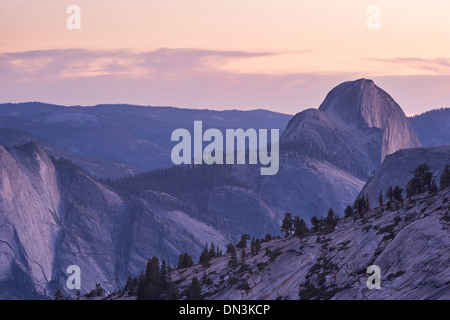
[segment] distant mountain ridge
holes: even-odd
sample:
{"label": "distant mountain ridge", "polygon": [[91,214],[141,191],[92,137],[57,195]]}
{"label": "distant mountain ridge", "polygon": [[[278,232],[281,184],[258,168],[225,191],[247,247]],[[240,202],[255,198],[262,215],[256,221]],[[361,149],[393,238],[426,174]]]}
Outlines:
{"label": "distant mountain ridge", "polygon": [[428,111],[418,115],[409,118],[409,119],[423,146],[427,147],[441,145],[450,144],[450,108],[442,108]]}
{"label": "distant mountain ridge", "polygon": [[[0,104],[0,127],[22,130],[36,137],[40,141],[81,158],[108,160],[115,162],[113,168],[100,167],[98,171],[94,166],[89,166],[92,175],[104,178],[108,177],[108,173],[115,169],[117,174],[109,177],[127,176],[132,172],[139,172],[173,165],[171,161],[170,153],[173,145],[170,138],[174,129],[185,128],[192,132],[194,120],[203,120],[204,128],[216,128],[223,131],[229,128],[269,128],[278,129],[282,132],[291,116],[284,114],[263,110],[241,111],[237,110],[219,111],[195,109],[182,109],[170,107],[151,107],[128,105],[99,105],[91,107],[72,106],[68,107],[33,102],[14,104]],[[120,170],[118,163],[124,164],[124,169]]]}
{"label": "distant mountain ridge", "polygon": [[82,168],[93,177],[103,177],[118,178],[123,176],[136,174],[142,171],[141,170],[128,164],[121,162],[108,159],[91,158],[86,156],[81,156],[67,151],[50,144],[39,138],[25,131],[17,129],[5,127],[0,127],[0,145],[10,148],[32,142],[38,143],[50,157],[69,159],[74,163]]}

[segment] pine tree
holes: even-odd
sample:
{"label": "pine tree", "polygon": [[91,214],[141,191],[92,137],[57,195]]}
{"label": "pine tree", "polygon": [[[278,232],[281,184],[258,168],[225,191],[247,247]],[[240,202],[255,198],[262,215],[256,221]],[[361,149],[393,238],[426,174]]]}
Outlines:
{"label": "pine tree", "polygon": [[227,252],[230,253],[230,259],[227,266],[234,267],[237,265],[237,260],[236,249],[234,245],[233,244],[229,244],[227,247]]}
{"label": "pine tree", "polygon": [[95,296],[100,297],[106,296],[104,295],[106,294],[104,290],[101,286],[101,283],[97,283],[99,284],[96,284],[95,291]]}
{"label": "pine tree", "polygon": [[211,243],[211,244],[208,255],[209,260],[210,260],[217,257],[216,249],[214,243]]}
{"label": "pine tree", "polygon": [[209,252],[207,246],[205,246],[205,247],[201,253],[199,259],[199,263],[203,265],[207,265],[208,264],[210,259],[209,258]]}
{"label": "pine tree", "polygon": [[386,204],[387,211],[388,210],[392,210],[392,206],[391,201],[388,201]]}
{"label": "pine tree", "polygon": [[253,257],[256,253],[255,244],[255,238],[253,237],[251,241],[250,249],[250,253]]}
{"label": "pine tree", "polygon": [[145,282],[142,284],[143,288],[143,296],[140,298],[147,300],[157,300],[161,293],[162,285],[160,268],[159,261],[158,257],[153,257],[147,262],[146,272],[144,277],[142,281]]}
{"label": "pine tree", "polygon": [[184,254],[180,254],[178,261],[178,269],[182,269],[191,267],[194,264],[193,261],[192,257],[187,253],[182,253]]}
{"label": "pine tree", "polygon": [[131,276],[128,276],[127,281],[125,287],[125,291],[127,291],[131,290],[131,284],[132,280]]}
{"label": "pine tree", "polygon": [[160,271],[161,291],[166,291],[169,283],[168,267],[167,263],[165,259],[163,259],[161,265]]}
{"label": "pine tree", "polygon": [[195,277],[193,277],[192,282],[189,288],[188,287],[187,298],[189,300],[202,300],[201,293],[201,289],[200,284],[197,278]]}
{"label": "pine tree", "polygon": [[337,221],[337,220],[336,216],[332,208],[330,208],[327,214],[327,216],[325,222],[325,227],[326,227],[328,231],[333,231],[336,225]]}
{"label": "pine tree", "polygon": [[179,296],[178,291],[176,287],[173,283],[169,282],[166,292],[166,300],[179,300]]}
{"label": "pine tree", "polygon": [[325,223],[323,218],[322,216],[319,220],[319,232],[322,232],[325,226]]}
{"label": "pine tree", "polygon": [[288,212],[286,212],[284,218],[282,222],[281,231],[285,233],[285,237],[291,236],[293,228],[293,223],[292,214]]}
{"label": "pine tree", "polygon": [[408,198],[417,194],[420,194],[428,190],[430,190],[433,176],[427,164],[423,163],[415,169],[413,178],[407,183],[406,193]]}
{"label": "pine tree", "polygon": [[319,219],[315,216],[313,216],[310,221],[313,227],[313,232],[318,232],[320,227],[320,223]]}
{"label": "pine tree", "polygon": [[379,205],[380,207],[383,206],[383,194],[381,190],[380,191],[378,197]]}
{"label": "pine tree", "polygon": [[301,238],[305,236],[309,233],[309,230],[304,220],[299,218],[297,215],[294,219],[294,228],[295,226],[294,236],[300,237]]}
{"label": "pine tree", "polygon": [[399,201],[399,202],[403,201],[403,195],[402,197],[403,189],[398,186],[396,186],[393,191],[393,197],[395,202]]}
{"label": "pine tree", "polygon": [[390,185],[387,190],[386,195],[386,196],[392,204],[393,200],[394,202],[393,195],[393,187],[394,186]]}
{"label": "pine tree", "polygon": [[137,299],[140,300],[144,300],[145,298],[146,283],[144,274],[141,273],[138,279],[137,292]]}
{"label": "pine tree", "polygon": [[365,195],[361,196],[363,197],[358,198],[355,202],[354,206],[357,211],[359,215],[363,215],[366,210],[367,203],[365,197]]}
{"label": "pine tree", "polygon": [[240,241],[239,242],[236,246],[236,248],[246,248],[247,244],[247,240],[251,239],[249,238],[251,237],[247,234],[243,234],[241,237]]}
{"label": "pine tree", "polygon": [[349,217],[353,216],[353,207],[350,205],[348,205],[344,212],[345,216],[345,217]]}
{"label": "pine tree", "polygon": [[246,259],[247,255],[246,250],[247,249],[243,248],[241,250],[241,262],[244,263]]}
{"label": "pine tree", "polygon": [[301,244],[302,242],[304,237],[309,234],[310,231],[307,226],[304,220],[299,218],[300,217],[296,217],[294,223],[295,227],[294,236],[295,236],[299,237]]}
{"label": "pine tree", "polygon": [[64,300],[65,298],[61,291],[58,289],[55,293],[55,300]]}
{"label": "pine tree", "polygon": [[255,242],[255,253],[258,254],[259,254],[259,253],[261,249],[261,243],[260,239],[256,239]]}
{"label": "pine tree", "polygon": [[364,206],[365,212],[366,212],[370,210],[370,203],[368,194],[366,194],[365,197],[365,208]]}

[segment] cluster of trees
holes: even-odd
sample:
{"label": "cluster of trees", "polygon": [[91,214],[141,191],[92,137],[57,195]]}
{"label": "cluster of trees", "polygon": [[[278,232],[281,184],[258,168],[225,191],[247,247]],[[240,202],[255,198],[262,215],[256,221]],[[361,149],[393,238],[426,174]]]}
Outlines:
{"label": "cluster of trees", "polygon": [[338,215],[334,213],[334,209],[330,208],[325,218],[322,217],[319,219],[315,216],[312,217],[311,221],[310,221],[312,225],[311,232],[316,233],[328,233],[334,231],[335,228],[339,219]]}
{"label": "cluster of trees", "polygon": [[55,293],[55,300],[67,300],[67,299],[63,294],[61,291],[61,290],[58,289]]}
{"label": "cluster of trees", "polygon": [[259,253],[261,249],[261,243],[260,239],[258,239],[252,238],[250,248],[250,252],[252,256],[255,255],[259,254]]}
{"label": "cluster of trees", "polygon": [[[407,183],[406,190],[406,196],[409,198],[414,195],[423,193],[427,191],[432,192],[436,192],[438,188],[434,180],[433,175],[428,165],[425,163],[420,165],[415,169],[413,178]],[[394,203],[402,202],[404,189],[399,186],[395,186],[390,185],[386,191],[385,198],[383,197],[383,193],[381,190],[378,196],[378,201],[380,206],[384,205],[384,200],[387,200],[386,204],[389,210]],[[357,213],[361,215],[370,210],[370,203],[367,193],[361,197],[355,200],[354,206],[348,205],[344,212],[345,217],[350,217]],[[450,186],[450,166],[446,164],[440,178],[440,188],[444,189]]]}
{"label": "cluster of trees", "polygon": [[222,165],[187,165],[185,166],[176,166],[168,168],[158,169],[127,177],[114,180],[109,179],[101,180],[101,182],[125,193],[137,195],[146,190],[151,190],[166,193],[185,201],[186,203],[195,204],[200,211],[207,211],[209,196],[210,191],[219,186],[225,186],[248,187],[244,182],[236,178],[231,173],[231,167]]}
{"label": "cluster of trees", "polygon": [[212,243],[211,243],[209,250],[207,245],[206,245],[199,258],[199,263],[203,265],[208,265],[211,259],[218,257],[220,257],[223,255],[221,250]]}
{"label": "cluster of trees", "polygon": [[281,231],[284,232],[286,238],[287,237],[291,235],[302,237],[310,233],[310,231],[307,226],[304,220],[300,218],[297,216],[293,217],[291,212],[286,212],[281,226]]}
{"label": "cluster of trees", "polygon": [[[403,201],[403,188],[401,188],[398,185],[394,187],[392,185],[390,186],[389,186],[386,192],[386,197],[390,203],[401,202]],[[380,206],[383,205],[382,197],[381,199],[379,195],[379,198]]]}
{"label": "cluster of trees", "polygon": [[[123,291],[129,292],[130,295],[136,295],[138,300],[176,300],[180,298],[177,288],[170,278],[170,274],[174,269],[163,259],[160,264],[158,257],[152,257],[147,264],[145,272],[138,277],[133,278],[129,276]],[[185,293],[188,300],[202,300],[200,281],[195,277],[193,277],[192,282]],[[179,255],[179,264],[177,269],[181,269],[193,266],[194,265],[192,257],[187,252]]]}
{"label": "cluster of trees", "polygon": [[[370,204],[370,200],[368,194],[363,194],[362,197],[357,198],[352,206],[348,205],[344,211],[344,215],[346,218],[351,217],[357,214],[361,217],[363,215],[371,209]],[[392,203],[399,202],[403,201],[403,189],[398,186],[393,187],[392,185],[388,187],[385,195],[387,200],[387,205],[389,209]],[[379,206],[383,205],[385,199],[381,190],[378,196],[378,200]]]}
{"label": "cluster of trees", "polygon": [[[90,298],[97,297],[105,297],[106,295],[106,291],[102,288],[101,283],[96,283],[95,287],[91,292],[87,293],[84,297]],[[62,291],[58,289],[55,293],[55,300],[68,300],[68,298],[67,297],[63,295]],[[77,300],[81,299],[81,294],[80,290],[77,290],[76,293]]]}
{"label": "cluster of trees", "polygon": [[61,157],[57,158],[53,156],[50,156],[50,159],[55,166],[60,167],[72,168],[73,169],[85,172],[85,170],[81,167],[72,162],[70,159],[62,158]]}
{"label": "cluster of trees", "polygon": [[[92,291],[85,296],[89,298],[92,297],[104,297],[106,294],[105,290],[101,287],[101,283],[97,283]],[[77,296],[79,299],[79,291],[77,291]]]}
{"label": "cluster of trees", "polygon": [[291,212],[286,212],[281,226],[281,230],[285,235],[287,237],[292,235],[297,237],[302,238],[312,233],[325,233],[332,232],[335,228],[339,219],[339,215],[335,214],[334,210],[330,208],[325,218],[321,217],[320,219],[315,216],[312,217],[310,221],[312,226],[310,230],[305,221],[298,216],[293,216]]}
{"label": "cluster of trees", "polygon": [[369,211],[370,209],[370,203],[369,198],[367,194],[363,194],[363,196],[361,197],[356,199],[353,206],[353,213],[357,212],[360,216],[361,215]]}
{"label": "cluster of trees", "polygon": [[[385,195],[387,200],[386,204],[388,209],[392,208],[392,204],[395,203],[404,201],[403,200],[403,190],[404,189],[397,185],[394,188],[391,184],[386,191]],[[384,199],[382,190],[381,190],[378,196],[378,200],[379,204],[380,207],[384,205]]]}
{"label": "cluster of trees", "polygon": [[[134,278],[128,277],[124,290],[129,292],[132,295],[136,295],[138,300],[175,300],[179,299],[179,294],[175,285],[170,278],[170,273],[174,269],[163,259],[160,265],[158,257],[152,257],[148,262],[146,267],[145,274],[141,274],[138,278]],[[202,300],[200,281],[195,277],[193,277],[191,285],[187,288],[186,295],[188,300]],[[185,265],[193,266],[192,258],[186,253],[180,255],[180,261],[183,263],[189,262]],[[177,267],[181,269],[182,264]]]}
{"label": "cluster of trees", "polygon": [[180,254],[178,260],[178,265],[177,267],[178,271],[180,269],[188,268],[194,265],[194,263],[192,257],[187,253],[182,253],[184,254]]}
{"label": "cluster of trees", "polygon": [[[427,163],[423,163],[414,170],[414,174],[412,179],[408,181],[406,188],[406,196],[409,198],[415,195],[420,194],[426,192],[437,192],[438,188],[433,175]],[[445,165],[440,178],[440,189],[442,190],[450,186],[450,165]],[[387,194],[391,202],[402,201],[402,196],[403,190],[396,185],[395,189],[389,188]]]}
{"label": "cluster of trees", "polygon": [[230,254],[230,258],[228,264],[229,267],[233,267],[237,266],[238,261],[237,258],[237,252],[236,248],[234,244],[231,243],[227,245],[226,253]]}
{"label": "cluster of trees", "polygon": [[176,288],[170,280],[170,272],[173,270],[166,260],[162,260],[161,265],[158,257],[152,257],[148,262],[146,267],[145,274],[141,274],[138,278],[134,278],[128,277],[125,287],[125,291],[130,291],[131,294],[135,294],[139,300],[170,300],[177,299],[178,293]]}
{"label": "cluster of trees", "polygon": [[[237,250],[240,249],[240,258],[242,263],[244,263],[247,257],[247,243],[250,239],[250,236],[247,234],[243,234],[239,242],[235,245],[232,243],[228,244],[226,248],[226,253],[230,254],[230,260],[229,258],[228,266],[232,267],[236,267],[238,264]],[[254,256],[260,253],[263,241],[264,243],[273,239],[272,235],[266,234],[265,239],[259,239],[252,237],[250,244],[250,256]]]}
{"label": "cluster of trees", "polygon": [[[430,170],[429,166],[425,163],[420,165],[415,169],[413,178],[408,182],[406,189],[407,197],[409,197],[426,192],[436,192],[438,189],[434,179],[433,174]],[[442,190],[450,186],[450,165],[445,165],[439,180],[440,188]]]}
{"label": "cluster of trees", "polygon": [[407,197],[409,198],[414,195],[423,193],[427,191],[437,191],[437,187],[434,181],[432,172],[430,170],[429,166],[425,163],[420,165],[415,169],[413,178],[407,183],[406,189]]}

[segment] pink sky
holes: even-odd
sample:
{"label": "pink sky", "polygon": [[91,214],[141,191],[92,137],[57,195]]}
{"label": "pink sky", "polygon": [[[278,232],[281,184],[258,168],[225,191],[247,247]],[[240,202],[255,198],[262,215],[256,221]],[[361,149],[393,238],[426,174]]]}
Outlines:
{"label": "pink sky", "polygon": [[[102,103],[127,103],[145,105],[170,105],[180,107],[222,109],[249,109],[262,108],[293,114],[310,107],[318,107],[328,91],[341,82],[363,77],[370,78],[394,97],[408,115],[435,108],[450,106],[450,26],[448,22],[450,0],[419,1],[335,0],[310,1],[292,0],[216,0],[151,0],[105,1],[1,0],[0,8],[0,102],[40,101],[68,105],[90,105]],[[81,30],[69,30],[66,26],[66,8],[73,3],[81,8]],[[381,30],[369,30],[366,25],[369,15],[366,11],[371,4],[381,8]]]}

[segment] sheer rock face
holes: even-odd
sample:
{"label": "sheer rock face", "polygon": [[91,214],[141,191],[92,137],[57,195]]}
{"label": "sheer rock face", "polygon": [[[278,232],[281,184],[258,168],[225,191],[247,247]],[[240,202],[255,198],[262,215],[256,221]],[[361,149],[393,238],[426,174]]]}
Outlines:
{"label": "sheer rock face", "polygon": [[10,153],[0,146],[0,279],[0,286],[8,286],[2,281],[12,276],[22,279],[21,286],[18,291],[34,288],[38,291],[43,291],[47,283],[52,279],[54,255],[54,246],[57,234],[60,229],[60,197],[56,171],[51,161],[37,144],[29,143],[15,149]]}
{"label": "sheer rock face", "polygon": [[421,145],[410,123],[397,103],[384,91],[378,87],[371,80],[361,79],[350,82],[345,82],[331,90],[318,110],[310,109],[297,114],[289,123],[281,138],[281,143],[302,153],[310,155],[320,160],[325,160],[362,179],[367,179],[379,167],[386,156],[400,149],[420,147]]}
{"label": "sheer rock face", "polygon": [[195,257],[199,255],[205,244],[213,242],[221,248],[239,236],[235,233],[231,236],[195,217],[183,207],[182,201],[165,194],[149,191],[136,198],[124,197],[88,176],[76,167],[53,163],[37,143],[29,143],[7,150],[0,146],[0,299],[11,298],[39,298],[52,296],[58,288],[72,297],[76,291],[66,288],[67,268],[72,265],[80,266],[81,273],[81,294],[89,293],[98,282],[109,292],[124,286],[128,275],[138,275],[144,271],[148,259],[153,256],[165,257],[173,265],[180,253],[186,252]]}
{"label": "sheer rock face", "polygon": [[336,87],[329,93],[319,109],[327,113],[335,119],[348,126],[353,127],[358,130],[363,130],[367,128],[377,128],[382,130],[381,163],[386,156],[400,149],[412,148],[422,146],[406,116],[398,104],[394,101],[392,97],[383,90],[375,85],[372,80],[362,79],[350,82],[345,82]]}

